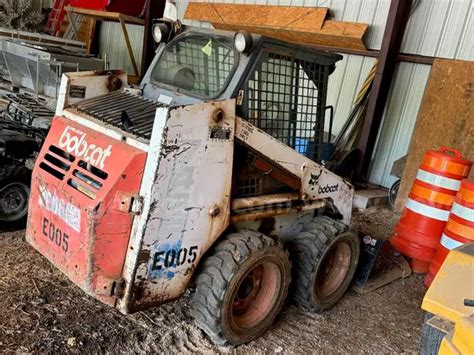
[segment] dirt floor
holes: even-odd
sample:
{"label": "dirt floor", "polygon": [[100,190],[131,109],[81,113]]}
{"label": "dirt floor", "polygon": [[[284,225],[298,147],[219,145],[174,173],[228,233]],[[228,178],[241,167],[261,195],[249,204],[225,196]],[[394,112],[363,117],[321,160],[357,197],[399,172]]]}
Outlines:
{"label": "dirt floor", "polygon": [[[215,347],[193,323],[189,315],[188,297],[153,310],[129,316],[124,316],[88,297],[23,241],[24,231],[0,234],[0,353],[25,352],[111,353],[176,352],[234,352],[238,353],[259,352],[288,352],[305,353],[314,351],[336,353],[359,352],[382,353],[418,352],[422,317],[420,305],[424,292],[421,276],[414,276],[400,280],[373,292],[362,296],[350,291],[335,308],[322,314],[307,314],[290,305],[284,309],[274,326],[262,337],[246,345],[232,349]],[[375,209],[362,214],[355,214],[354,227],[362,232],[379,238],[388,237],[397,217],[392,211]]]}

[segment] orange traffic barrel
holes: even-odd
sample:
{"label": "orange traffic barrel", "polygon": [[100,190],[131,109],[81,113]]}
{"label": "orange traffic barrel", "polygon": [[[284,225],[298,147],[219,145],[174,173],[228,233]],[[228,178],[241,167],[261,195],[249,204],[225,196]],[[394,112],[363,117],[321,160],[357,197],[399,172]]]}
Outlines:
{"label": "orange traffic barrel", "polygon": [[428,288],[448,254],[450,250],[454,249],[466,243],[470,243],[474,242],[474,180],[465,180],[461,183],[461,187],[457,195],[454,203],[447,223],[438,245],[436,253],[429,267],[429,273],[425,278],[424,284]]}
{"label": "orange traffic barrel", "polygon": [[473,164],[462,157],[461,153],[454,149],[443,147],[437,151],[431,150],[426,152],[401,217],[395,229],[395,234],[390,240],[393,246],[402,254],[412,259],[411,265],[414,272],[427,273],[429,265],[435,254],[440,239],[447,222],[455,197],[460,188],[461,181],[467,177]]}

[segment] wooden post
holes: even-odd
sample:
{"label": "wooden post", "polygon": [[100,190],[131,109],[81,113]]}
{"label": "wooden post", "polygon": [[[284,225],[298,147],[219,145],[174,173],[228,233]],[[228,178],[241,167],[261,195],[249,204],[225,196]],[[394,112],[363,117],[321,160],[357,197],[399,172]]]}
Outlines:
{"label": "wooden post", "polygon": [[140,74],[135,57],[128,33],[124,19],[120,16],[119,21],[121,25],[122,29],[125,39],[126,44],[129,54],[131,62],[133,67],[134,73],[135,76],[139,78]]}

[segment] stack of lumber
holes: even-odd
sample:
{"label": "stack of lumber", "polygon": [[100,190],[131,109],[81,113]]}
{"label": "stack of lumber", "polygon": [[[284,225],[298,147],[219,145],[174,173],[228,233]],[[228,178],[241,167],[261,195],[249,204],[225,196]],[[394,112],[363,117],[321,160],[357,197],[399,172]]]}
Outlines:
{"label": "stack of lumber", "polygon": [[328,8],[319,7],[315,8],[279,6],[230,4],[190,2],[185,14],[185,19],[209,22],[217,29],[234,31],[243,30],[291,42],[324,46],[357,49],[366,49],[364,42],[364,36],[368,27],[367,24],[336,21],[326,19],[328,15]]}

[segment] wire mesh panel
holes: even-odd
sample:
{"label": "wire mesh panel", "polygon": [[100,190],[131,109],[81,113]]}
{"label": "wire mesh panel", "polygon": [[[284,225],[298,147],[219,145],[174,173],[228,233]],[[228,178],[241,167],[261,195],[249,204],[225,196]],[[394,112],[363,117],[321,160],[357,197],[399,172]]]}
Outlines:
{"label": "wire mesh panel", "polygon": [[301,153],[313,159],[319,160],[323,143],[324,119],[324,114],[329,67],[304,58],[304,54],[292,53],[287,55],[265,51],[261,55],[258,63],[246,84],[246,101],[244,107],[246,108],[248,120],[274,137]]}
{"label": "wire mesh panel", "polygon": [[199,95],[211,98],[216,96],[223,90],[232,72],[238,57],[231,41],[217,37],[210,38],[206,36],[193,35],[174,43],[171,43],[165,50],[161,58],[153,72],[152,79],[157,82],[171,85]]}

